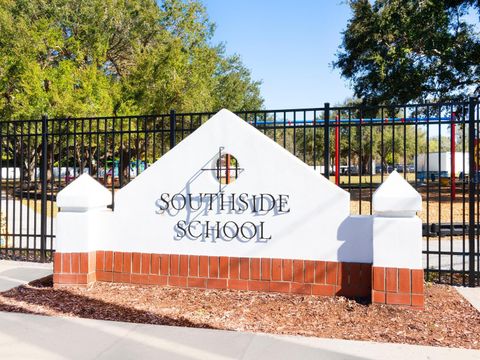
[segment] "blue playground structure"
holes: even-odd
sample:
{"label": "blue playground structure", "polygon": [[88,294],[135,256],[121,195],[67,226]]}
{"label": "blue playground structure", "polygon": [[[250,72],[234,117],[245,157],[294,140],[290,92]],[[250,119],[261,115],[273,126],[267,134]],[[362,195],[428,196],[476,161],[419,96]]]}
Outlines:
{"label": "blue playground structure", "polygon": [[[452,122],[452,117],[446,116],[444,117],[404,117],[368,118],[352,118],[330,119],[328,124],[334,125],[339,123],[348,125],[355,124],[372,124],[376,123],[378,124],[399,123],[422,124],[427,124],[430,122],[437,122],[439,123],[444,122],[448,124]],[[279,125],[283,126],[308,125],[320,125],[325,124],[325,119],[305,120],[301,120],[297,119],[293,120],[279,119],[274,120],[248,120],[248,123],[258,125]]]}

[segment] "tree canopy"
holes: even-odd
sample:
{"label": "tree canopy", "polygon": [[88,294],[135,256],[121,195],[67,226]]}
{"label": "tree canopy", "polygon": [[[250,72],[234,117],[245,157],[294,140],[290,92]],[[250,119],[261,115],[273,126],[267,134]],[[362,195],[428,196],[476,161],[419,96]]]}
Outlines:
{"label": "tree canopy", "polygon": [[252,80],[250,72],[237,55],[227,56],[223,46],[211,44],[214,26],[208,18],[204,7],[198,1],[168,0],[157,1],[151,0],[0,0],[0,119],[37,118],[42,114],[59,117],[119,115],[137,113],[164,113],[172,109],[179,111],[214,111],[222,107],[238,110],[258,109],[264,105],[260,93],[260,82]]}
{"label": "tree canopy", "polygon": [[474,26],[467,21],[467,15],[480,7],[480,2],[471,0],[377,0],[373,2],[366,0],[349,0],[352,16],[343,34],[343,40],[333,66],[340,69],[342,76],[351,82],[356,96],[374,104],[407,103],[411,101],[438,100],[448,100],[478,89],[480,78],[480,40]]}

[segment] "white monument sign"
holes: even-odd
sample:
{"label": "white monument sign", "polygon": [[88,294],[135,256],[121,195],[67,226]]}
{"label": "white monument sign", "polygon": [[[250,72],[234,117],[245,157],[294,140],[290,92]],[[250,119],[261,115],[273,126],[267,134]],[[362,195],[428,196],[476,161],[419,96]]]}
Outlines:
{"label": "white monument sign", "polygon": [[421,223],[415,213],[421,208],[421,196],[396,172],[378,189],[373,198],[374,216],[350,216],[350,194],[338,187],[258,130],[228,110],[222,110],[115,194],[114,210],[108,209],[112,197],[110,192],[87,174],[82,175],[58,194],[57,203],[61,210],[58,216],[54,277],[55,284],[90,284],[96,281],[111,281],[194,287],[288,292],[319,295],[367,296],[371,291],[373,302],[423,306],[423,271],[421,267]]}
{"label": "white monument sign", "polygon": [[[114,213],[100,213],[108,224],[95,247],[108,250],[185,254],[302,259],[361,262],[372,262],[370,221],[362,219],[349,218],[350,207],[349,194],[326,179],[262,133],[228,110],[223,109],[127,185],[116,193]],[[228,184],[217,177],[226,171],[224,160],[229,154],[236,161],[229,171],[233,180]],[[355,221],[360,227],[350,231],[348,224]],[[68,194],[59,193],[59,207]]]}

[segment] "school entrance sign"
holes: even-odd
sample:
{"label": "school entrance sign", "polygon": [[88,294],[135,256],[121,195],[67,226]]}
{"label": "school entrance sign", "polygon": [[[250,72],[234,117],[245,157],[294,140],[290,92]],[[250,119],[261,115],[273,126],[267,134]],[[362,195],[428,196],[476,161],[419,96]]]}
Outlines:
{"label": "school entrance sign", "polygon": [[414,212],[421,209],[421,197],[397,174],[391,175],[374,196],[381,212],[375,216],[350,216],[350,194],[329,181],[256,129],[229,111],[222,110],[115,194],[114,210],[106,209],[111,202],[111,193],[88,175],[83,175],[59,193],[56,200],[59,207],[54,281],[56,285],[75,284],[85,285],[98,281],[110,281],[195,287],[288,292],[321,295],[373,296],[373,301],[418,306],[423,306],[423,273],[421,259],[421,223]]}

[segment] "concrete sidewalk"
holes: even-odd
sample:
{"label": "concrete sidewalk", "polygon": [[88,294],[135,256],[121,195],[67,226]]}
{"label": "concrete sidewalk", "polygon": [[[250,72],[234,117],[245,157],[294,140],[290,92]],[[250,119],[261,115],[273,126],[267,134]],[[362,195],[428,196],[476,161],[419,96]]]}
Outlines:
{"label": "concrete sidewalk", "polygon": [[10,289],[29,282],[52,274],[53,270],[53,263],[39,263],[15,261],[4,260],[0,260],[0,292],[6,291]]}
{"label": "concrete sidewalk", "polygon": [[72,318],[63,318],[11,313],[0,313],[0,358],[5,359],[143,359],[254,359],[433,359],[480,359],[480,351],[394,344],[301,337],[271,335],[239,332],[126,323]]}
{"label": "concrete sidewalk", "polygon": [[476,287],[472,288],[468,287],[455,287],[458,292],[467,300],[471,303],[473,307],[475,307],[480,313],[480,287]]}
{"label": "concrete sidewalk", "polygon": [[[408,345],[314,338],[295,336],[282,336],[254,333],[139,324],[72,318],[49,317],[36,315],[0,312],[0,359],[150,359],[257,359],[261,358],[274,359],[393,359],[480,359],[480,351]],[[31,263],[1,260],[0,265],[0,291],[4,291],[52,273],[52,264]],[[480,288],[468,289],[471,297],[480,298]]]}

